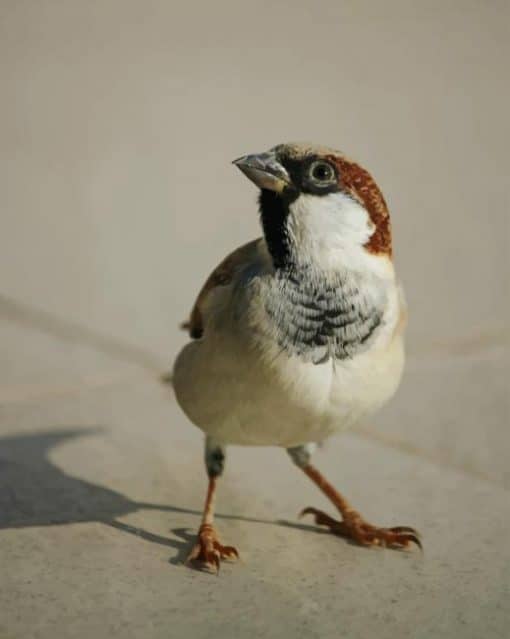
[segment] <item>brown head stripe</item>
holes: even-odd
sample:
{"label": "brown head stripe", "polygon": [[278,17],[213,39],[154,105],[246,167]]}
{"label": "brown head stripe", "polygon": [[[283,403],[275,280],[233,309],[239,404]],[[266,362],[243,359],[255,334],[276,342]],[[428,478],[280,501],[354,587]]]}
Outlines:
{"label": "brown head stripe", "polygon": [[388,209],[383,196],[377,185],[369,173],[358,164],[336,155],[328,155],[326,159],[337,166],[339,172],[342,188],[352,197],[365,207],[375,227],[375,231],[365,246],[371,253],[392,255],[391,224]]}

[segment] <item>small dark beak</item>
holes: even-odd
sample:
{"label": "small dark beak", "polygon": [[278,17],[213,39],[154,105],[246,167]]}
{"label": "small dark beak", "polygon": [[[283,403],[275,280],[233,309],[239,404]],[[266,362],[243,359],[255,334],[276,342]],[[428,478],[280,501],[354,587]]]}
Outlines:
{"label": "small dark beak", "polygon": [[291,184],[290,178],[286,170],[278,161],[274,152],[270,151],[262,153],[244,156],[233,161],[233,164],[237,166],[245,175],[261,189],[265,189],[281,193],[285,187]]}

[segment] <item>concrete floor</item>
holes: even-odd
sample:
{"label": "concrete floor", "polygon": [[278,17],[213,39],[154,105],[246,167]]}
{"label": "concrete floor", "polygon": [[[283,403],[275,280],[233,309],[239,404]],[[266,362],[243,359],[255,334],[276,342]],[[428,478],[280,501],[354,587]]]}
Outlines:
{"label": "concrete floor", "polygon": [[[0,75],[2,82],[0,170],[0,639],[224,637],[499,638],[510,633],[510,533],[509,260],[507,117],[508,4],[461,1],[449,3],[355,3],[233,3],[222,0],[206,6],[171,7],[169,3],[116,0],[106,3],[3,2],[0,24]],[[391,205],[399,270],[406,285],[411,315],[406,376],[396,398],[371,422],[325,444],[315,462],[369,519],[381,525],[411,524],[423,533],[424,553],[360,548],[324,533],[296,514],[305,506],[330,507],[280,450],[231,448],[220,489],[218,525],[224,540],[240,548],[242,562],[224,565],[218,578],[183,566],[198,524],[206,485],[200,435],[180,413],[170,390],[157,381],[186,339],[177,329],[207,271],[230,249],[258,234],[254,188],[228,164],[233,157],[297,137],[344,148],[373,171]]]}

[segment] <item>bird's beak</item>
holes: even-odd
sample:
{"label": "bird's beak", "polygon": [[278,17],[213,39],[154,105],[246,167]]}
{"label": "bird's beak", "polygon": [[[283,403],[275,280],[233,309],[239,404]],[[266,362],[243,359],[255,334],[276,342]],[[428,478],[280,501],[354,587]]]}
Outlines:
{"label": "bird's beak", "polygon": [[286,170],[278,160],[274,152],[270,151],[263,153],[243,156],[233,161],[233,164],[237,166],[251,181],[261,189],[265,189],[281,193],[285,187],[291,184],[290,178]]}

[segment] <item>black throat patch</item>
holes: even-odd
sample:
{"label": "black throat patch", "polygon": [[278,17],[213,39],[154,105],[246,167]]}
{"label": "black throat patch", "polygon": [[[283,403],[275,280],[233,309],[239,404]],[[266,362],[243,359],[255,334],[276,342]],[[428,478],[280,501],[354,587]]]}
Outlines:
{"label": "black throat patch", "polygon": [[275,268],[282,268],[289,264],[290,260],[290,243],[287,228],[287,219],[289,212],[289,206],[296,198],[299,193],[290,193],[286,196],[267,190],[261,190],[259,198],[259,204],[261,221],[266,242],[274,264]]}

